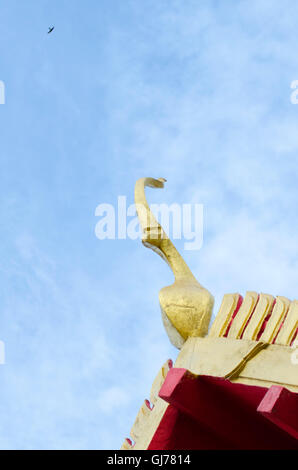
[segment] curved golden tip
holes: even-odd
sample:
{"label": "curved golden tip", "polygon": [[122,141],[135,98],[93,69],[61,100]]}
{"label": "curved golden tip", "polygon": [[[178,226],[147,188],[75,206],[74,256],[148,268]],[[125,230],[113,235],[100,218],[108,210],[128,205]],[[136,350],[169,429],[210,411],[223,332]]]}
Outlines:
{"label": "curved golden tip", "polygon": [[186,339],[191,336],[203,336],[208,333],[208,328],[212,312],[214,300],[212,295],[205,288],[200,285],[183,259],[161,226],[152,213],[147,201],[145,193],[145,187],[158,188],[163,188],[167,179],[161,178],[157,179],[151,178],[141,178],[136,182],[135,189],[135,199],[136,209],[143,232],[142,241],[145,246],[151,248],[163,258],[171,268],[175,277],[175,282],[170,286],[164,288],[160,291],[159,298],[162,314],[163,322],[169,337],[171,341],[176,347],[181,348]]}

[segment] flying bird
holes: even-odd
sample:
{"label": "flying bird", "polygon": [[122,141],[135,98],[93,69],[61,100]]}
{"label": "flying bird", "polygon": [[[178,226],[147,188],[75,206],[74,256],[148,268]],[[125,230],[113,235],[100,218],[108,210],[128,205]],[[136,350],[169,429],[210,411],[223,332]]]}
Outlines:
{"label": "flying bird", "polygon": [[49,27],[48,35],[49,34],[54,30],[54,25],[53,27]]}

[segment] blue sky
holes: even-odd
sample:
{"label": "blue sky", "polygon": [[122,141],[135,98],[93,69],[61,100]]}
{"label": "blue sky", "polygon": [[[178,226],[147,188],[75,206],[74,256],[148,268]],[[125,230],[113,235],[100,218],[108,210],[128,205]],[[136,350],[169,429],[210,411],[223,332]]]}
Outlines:
{"label": "blue sky", "polygon": [[[143,176],[166,177],[168,182],[165,190],[150,193],[151,202],[204,203],[204,244],[200,251],[183,252],[183,241],[176,243],[199,281],[215,295],[217,309],[224,293],[251,290],[297,298],[298,107],[290,103],[291,82],[298,79],[298,6],[291,0],[226,0],[84,0],[0,0],[0,78],[6,85],[6,105],[0,105],[1,216],[0,273],[0,338],[6,345],[6,364],[0,367],[0,449],[119,449],[161,365],[176,354],[162,327],[158,302],[158,290],[172,282],[172,275],[165,263],[135,240],[98,240],[95,236],[95,210],[99,203],[116,203],[118,195],[125,195],[132,204],[135,180]],[[47,35],[48,26],[55,25],[54,33]]]}

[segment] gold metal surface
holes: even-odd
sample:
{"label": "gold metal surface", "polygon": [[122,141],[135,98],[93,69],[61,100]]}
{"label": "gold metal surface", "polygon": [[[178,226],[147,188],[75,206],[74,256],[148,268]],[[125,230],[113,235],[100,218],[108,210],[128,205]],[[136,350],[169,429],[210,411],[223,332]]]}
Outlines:
{"label": "gold metal surface", "polygon": [[242,304],[231,326],[230,330],[228,334],[228,338],[232,338],[236,339],[240,338],[248,321],[251,316],[258,301],[258,293],[251,291],[247,292]]}
{"label": "gold metal surface", "polygon": [[158,373],[153,383],[150,395],[152,409],[150,410],[145,401],[139,411],[131,430],[130,435],[135,442],[133,447],[126,438],[120,450],[142,450],[147,449],[162,418],[168,406],[168,404],[158,396],[160,389],[163,384],[170,367],[168,360],[162,367]]}
{"label": "gold metal surface", "polygon": [[207,334],[213,307],[214,299],[207,289],[200,285],[183,259],[165,232],[152,213],[147,202],[145,192],[145,187],[160,188],[164,187],[164,179],[143,178],[137,181],[135,188],[135,200],[137,212],[143,232],[142,242],[145,246],[150,248],[160,255],[164,261],[165,260],[172,270],[175,277],[175,282],[170,286],[164,287],[159,294],[159,298],[164,326],[173,345],[180,349],[188,337],[197,336],[203,336]]}
{"label": "gold metal surface", "polygon": [[236,381],[241,383],[242,379],[249,379],[251,385],[260,385],[261,380],[262,386],[269,387],[274,384],[280,384],[290,389],[294,387],[298,387],[298,367],[291,362],[292,349],[287,346],[273,345],[251,340],[206,337],[204,338],[189,338],[183,347],[176,360],[175,367],[180,367],[185,368],[196,375],[208,375],[227,378],[231,381]]}
{"label": "gold metal surface", "polygon": [[214,320],[208,335],[210,337],[220,337],[225,335],[228,326],[231,320],[238,303],[240,295],[238,294],[225,294],[219,311]]}
{"label": "gold metal surface", "polygon": [[291,304],[282,326],[276,339],[275,344],[277,344],[289,346],[294,338],[298,327],[298,301],[296,300],[291,303]]}
{"label": "gold metal surface", "polygon": [[175,366],[187,369],[196,375],[208,375],[227,378],[237,377],[248,361],[252,359],[262,348],[267,346],[262,343],[254,341],[246,341],[234,339],[230,340],[221,337],[217,338],[208,336],[204,338],[189,338],[183,347],[176,361]]}
{"label": "gold metal surface", "polygon": [[298,388],[298,369],[297,365],[293,364],[291,360],[292,349],[290,347],[273,344],[268,344],[266,348],[262,349],[252,360],[248,361],[244,368],[239,375],[239,379],[244,378],[250,379],[255,382],[255,385],[258,385],[258,380],[267,383],[267,387],[269,387],[273,384],[277,385],[281,385],[287,388],[296,387]]}
{"label": "gold metal surface", "polygon": [[264,321],[269,313],[270,314],[274,301],[274,297],[270,295],[266,294],[260,294],[259,299],[254,312],[250,319],[246,328],[243,335],[243,339],[252,340],[257,340],[258,335],[260,331]]}
{"label": "gold metal surface", "polygon": [[286,297],[277,296],[275,305],[272,312],[271,316],[268,321],[266,327],[261,336],[260,341],[269,343],[273,343],[273,342],[277,335],[279,331],[281,325],[284,319],[288,312],[289,307],[291,303],[289,299],[285,298]]}

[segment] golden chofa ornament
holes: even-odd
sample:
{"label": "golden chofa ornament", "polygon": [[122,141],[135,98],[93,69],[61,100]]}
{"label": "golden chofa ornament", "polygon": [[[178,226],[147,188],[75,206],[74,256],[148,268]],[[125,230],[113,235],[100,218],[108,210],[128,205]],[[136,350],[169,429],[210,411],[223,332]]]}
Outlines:
{"label": "golden chofa ornament", "polygon": [[136,182],[135,195],[138,214],[143,231],[143,243],[158,253],[169,265],[175,275],[175,283],[161,290],[159,296],[164,325],[172,343],[181,350],[174,362],[167,360],[156,376],[150,394],[150,400],[146,399],[140,409],[130,432],[130,438],[125,439],[121,449],[132,450],[246,449],[298,449],[298,300],[289,301],[286,297],[248,291],[244,297],[238,293],[228,293],[224,295],[218,312],[209,330],[208,328],[213,306],[213,296],[199,284],[165,232],[151,212],[145,197],[145,187],[163,188],[165,179],[143,178]]}
{"label": "golden chofa ornament", "polygon": [[165,329],[172,344],[180,350],[188,337],[203,337],[207,334],[213,307],[214,299],[210,292],[201,285],[196,279],[180,254],[152,213],[148,204],[145,193],[145,187],[156,188],[163,188],[166,180],[162,178],[158,179],[150,178],[142,178],[137,181],[135,188],[135,201],[138,217],[143,231],[142,242],[146,247],[150,248],[162,257],[163,260],[167,262],[175,277],[175,282],[171,285],[161,289],[159,295],[159,300]]}

